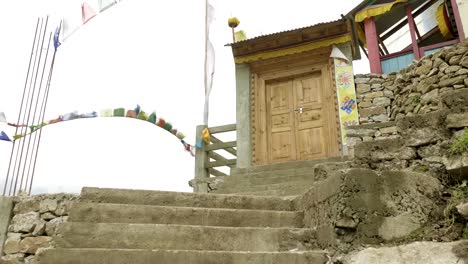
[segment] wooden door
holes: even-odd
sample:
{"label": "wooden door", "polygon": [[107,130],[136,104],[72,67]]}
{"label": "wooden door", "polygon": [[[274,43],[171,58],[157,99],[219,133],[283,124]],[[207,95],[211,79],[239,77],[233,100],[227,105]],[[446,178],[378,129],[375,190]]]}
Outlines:
{"label": "wooden door", "polygon": [[298,160],[304,160],[321,158],[326,157],[326,152],[325,143],[327,140],[327,136],[324,117],[324,102],[323,79],[319,71],[314,73],[299,77],[294,79],[292,92],[294,97],[295,123],[297,143],[296,149],[297,151],[296,155]]}
{"label": "wooden door", "polygon": [[338,154],[338,145],[336,133],[336,120],[334,109],[336,99],[329,83],[329,76],[324,68],[311,72],[265,81],[264,85],[265,91],[265,105],[266,141],[267,145],[264,149],[267,155],[258,155],[268,159],[258,163],[272,163],[296,160],[306,160],[322,158]]}

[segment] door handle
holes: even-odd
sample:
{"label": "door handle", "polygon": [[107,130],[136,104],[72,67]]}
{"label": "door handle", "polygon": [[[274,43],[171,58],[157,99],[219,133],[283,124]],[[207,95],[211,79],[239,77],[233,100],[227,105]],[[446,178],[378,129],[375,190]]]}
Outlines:
{"label": "door handle", "polygon": [[293,111],[297,113],[302,114],[304,112],[305,108],[301,107],[299,107],[293,110]]}

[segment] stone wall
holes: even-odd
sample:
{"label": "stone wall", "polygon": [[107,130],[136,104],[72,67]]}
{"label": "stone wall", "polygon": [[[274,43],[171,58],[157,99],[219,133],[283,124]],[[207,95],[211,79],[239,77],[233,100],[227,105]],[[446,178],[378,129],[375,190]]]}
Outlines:
{"label": "stone wall", "polygon": [[[349,153],[354,155],[354,160],[357,167],[365,167],[373,169],[384,170],[404,169],[431,174],[446,184],[448,180],[454,180],[449,174],[458,174],[468,166],[468,153],[461,155],[454,155],[450,153],[450,147],[468,128],[468,112],[454,112],[450,110],[440,110],[428,114],[411,116],[407,116],[396,121],[378,124],[370,124],[353,127],[349,136],[350,149]],[[459,92],[452,96],[460,97]],[[468,101],[468,91],[465,97]]]}
{"label": "stone wall", "polygon": [[79,196],[68,194],[50,194],[52,195],[20,196],[15,198],[14,203],[13,216],[11,220],[3,250],[5,255],[1,257],[0,263],[35,263],[35,256],[36,252],[39,248],[51,246],[50,243],[55,232],[58,224],[67,221],[68,215],[73,202]]}
{"label": "stone wall", "polygon": [[441,96],[453,90],[468,90],[468,40],[452,47],[446,47],[435,53],[424,57],[419,61],[415,61],[413,64],[397,73],[387,74],[359,74],[355,76],[356,89],[358,106],[361,124],[386,122],[396,120],[404,116],[412,116],[418,114],[423,114],[433,112],[444,108],[440,101]]}

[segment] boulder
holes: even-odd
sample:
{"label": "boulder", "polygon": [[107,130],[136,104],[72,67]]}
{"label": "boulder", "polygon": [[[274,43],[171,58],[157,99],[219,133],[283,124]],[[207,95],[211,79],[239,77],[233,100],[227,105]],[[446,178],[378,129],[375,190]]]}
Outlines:
{"label": "boulder", "polygon": [[461,241],[451,242],[416,242],[403,245],[377,248],[371,247],[359,251],[353,252],[345,256],[337,257],[344,264],[398,264],[406,263],[417,264],[455,264],[466,263],[468,260],[466,250],[468,243],[465,239]]}
{"label": "boulder", "polygon": [[9,229],[10,232],[16,232],[27,233],[32,232],[38,223],[40,223],[40,217],[38,212],[30,212],[28,213],[20,214],[16,214],[12,219]]}
{"label": "boulder", "polygon": [[35,254],[38,249],[39,248],[48,247],[52,239],[51,237],[45,236],[39,236],[37,237],[27,237],[23,239],[20,243],[20,250],[22,253]]}

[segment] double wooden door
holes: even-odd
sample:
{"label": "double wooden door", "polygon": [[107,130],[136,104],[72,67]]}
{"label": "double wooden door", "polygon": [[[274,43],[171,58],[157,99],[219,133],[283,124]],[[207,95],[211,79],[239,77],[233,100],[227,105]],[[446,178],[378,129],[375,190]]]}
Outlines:
{"label": "double wooden door", "polygon": [[259,148],[266,152],[257,156],[257,164],[265,164],[296,160],[307,160],[323,158],[338,155],[339,149],[337,130],[337,119],[335,109],[335,95],[330,84],[330,75],[325,67],[314,71],[305,73],[264,80],[263,86],[265,103],[264,114],[265,128],[264,145]]}

